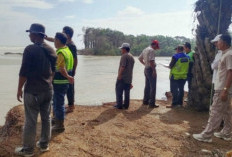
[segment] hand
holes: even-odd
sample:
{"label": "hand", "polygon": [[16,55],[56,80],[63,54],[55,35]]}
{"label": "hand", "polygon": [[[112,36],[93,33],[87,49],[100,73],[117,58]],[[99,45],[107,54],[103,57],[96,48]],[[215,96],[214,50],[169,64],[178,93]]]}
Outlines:
{"label": "hand", "polygon": [[133,88],[133,84],[131,84],[130,87],[131,90]]}
{"label": "hand", "polygon": [[23,92],[21,88],[19,91],[18,89],[17,96],[17,100],[20,102],[22,102],[21,98],[22,99]]}
{"label": "hand", "polygon": [[68,79],[68,80],[70,84],[74,84],[74,77],[69,76]]}
{"label": "hand", "polygon": [[228,92],[226,90],[222,90],[224,91],[221,91],[220,95],[220,99],[223,101],[227,101],[228,97]]}
{"label": "hand", "polygon": [[157,76],[156,70],[155,72],[154,70],[152,74],[153,78],[156,78]]}

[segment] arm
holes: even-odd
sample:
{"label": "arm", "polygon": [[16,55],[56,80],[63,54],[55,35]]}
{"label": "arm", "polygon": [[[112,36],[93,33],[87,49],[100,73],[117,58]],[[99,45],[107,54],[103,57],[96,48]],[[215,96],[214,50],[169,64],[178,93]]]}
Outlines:
{"label": "arm", "polygon": [[153,72],[152,75],[155,79],[157,75],[156,70],[156,65],[154,60],[151,60],[150,63],[150,67],[151,67]]}
{"label": "arm", "polygon": [[221,95],[221,100],[223,101],[227,101],[228,97],[228,90],[231,86],[232,82],[232,69],[230,69],[229,71],[228,69],[226,81],[225,88],[227,89],[222,91],[220,97]]}
{"label": "arm", "polygon": [[75,76],[77,66],[78,62],[78,59],[76,58],[74,58],[73,73],[73,76]]}
{"label": "arm", "polygon": [[18,85],[17,98],[18,101],[21,102],[23,101],[21,100],[23,92],[22,89],[27,79],[25,78],[27,77],[20,76],[19,78]]}
{"label": "arm", "polygon": [[61,52],[59,55],[58,53],[57,64],[58,68],[59,66],[59,71],[62,75],[63,76],[68,79],[68,80],[70,83],[71,84],[75,83],[74,82],[74,78],[70,76],[67,72],[66,68],[65,67],[65,60],[63,55],[62,54]]}
{"label": "arm", "polygon": [[120,80],[122,79],[122,74],[125,69],[125,67],[121,66],[118,72],[118,76],[117,79]]}
{"label": "arm", "polygon": [[138,58],[141,64],[145,65],[144,60],[142,58]]}
{"label": "arm", "polygon": [[169,68],[172,69],[176,63],[176,60],[173,56],[172,59],[169,65]]}
{"label": "arm", "polygon": [[144,61],[143,58],[144,60],[143,55],[143,51],[138,58],[138,60],[139,60],[141,64],[145,65]]}
{"label": "arm", "polygon": [[64,77],[68,79],[69,83],[72,84],[74,83],[74,78],[69,75],[68,75],[67,71],[64,67],[60,67],[59,72],[60,70],[60,72]]}
{"label": "arm", "polygon": [[48,40],[46,41],[54,42],[55,39],[51,37],[45,37],[44,39]]}

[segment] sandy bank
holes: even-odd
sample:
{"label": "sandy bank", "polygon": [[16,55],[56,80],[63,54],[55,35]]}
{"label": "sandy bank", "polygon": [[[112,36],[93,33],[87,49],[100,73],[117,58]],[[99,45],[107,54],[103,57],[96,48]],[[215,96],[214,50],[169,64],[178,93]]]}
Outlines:
{"label": "sandy bank", "polygon": [[[76,156],[80,157],[85,156],[128,156],[142,157],[146,156],[163,157],[209,157],[220,152],[224,153],[231,149],[232,142],[227,142],[213,137],[213,142],[209,144],[198,142],[192,139],[192,137],[185,133],[197,133],[202,131],[202,126],[205,125],[208,118],[208,113],[204,113],[193,111],[189,109],[166,109],[166,105],[170,104],[170,102],[158,101],[160,107],[156,109],[149,109],[145,106],[141,106],[141,100],[132,100],[129,110],[117,110],[112,107],[113,103],[107,103],[102,106],[93,107],[83,106],[77,106],[74,112],[67,115],[65,123],[66,129],[64,133],[53,135],[51,140],[49,152],[42,154],[36,149],[36,156],[47,157],[65,157]],[[12,113],[18,112],[16,115],[10,115],[19,119],[14,119],[5,129],[10,130],[6,133],[1,132],[0,149],[0,156],[13,156],[14,148],[17,146],[21,145],[21,137],[23,121],[23,105],[13,108]],[[206,149],[211,151],[211,153],[202,153],[200,149]],[[40,130],[40,123],[38,126],[38,130]],[[8,117],[7,121],[11,121]]]}

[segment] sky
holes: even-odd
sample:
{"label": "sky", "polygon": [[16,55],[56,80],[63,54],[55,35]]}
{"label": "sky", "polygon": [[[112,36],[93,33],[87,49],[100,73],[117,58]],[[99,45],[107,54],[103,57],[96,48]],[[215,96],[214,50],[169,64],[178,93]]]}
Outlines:
{"label": "sky", "polygon": [[162,35],[174,37],[177,36],[185,36],[190,38],[194,38],[194,33],[192,30],[196,25],[196,21],[194,24],[194,12],[193,14],[195,0],[180,0],[176,1],[172,0],[45,0],[0,0],[0,20],[1,18],[0,27],[1,32],[0,39],[0,46],[25,46],[31,42],[28,37],[28,33],[24,31],[29,28],[32,23],[42,23],[46,28],[46,34],[49,36],[54,37],[56,32],[61,32],[64,26],[69,26],[73,27],[75,33],[73,39],[79,48],[83,48],[83,33],[82,28],[85,27],[108,28],[115,30],[121,31],[125,34],[140,35],[138,34],[155,35]]}

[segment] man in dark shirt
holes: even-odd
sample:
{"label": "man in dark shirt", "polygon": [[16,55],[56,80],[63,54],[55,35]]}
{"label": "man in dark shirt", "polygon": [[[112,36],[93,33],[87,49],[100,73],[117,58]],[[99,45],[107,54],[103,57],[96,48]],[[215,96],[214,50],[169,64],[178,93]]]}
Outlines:
{"label": "man in dark shirt", "polygon": [[34,44],[27,46],[24,51],[22,63],[19,75],[19,80],[18,87],[17,98],[20,103],[23,94],[22,89],[24,85],[24,97],[25,119],[25,123],[23,133],[23,147],[16,148],[15,152],[17,155],[28,156],[33,156],[34,154],[35,139],[36,133],[36,125],[39,112],[41,116],[42,127],[40,139],[36,144],[42,152],[49,150],[48,145],[51,135],[51,124],[50,117],[51,103],[53,92],[53,88],[52,83],[53,75],[55,71],[56,58],[56,54],[54,50],[44,42],[45,32],[45,26],[36,23],[31,25],[30,29],[28,30],[30,39]]}
{"label": "man in dark shirt", "polygon": [[[72,40],[73,34],[74,32],[72,28],[68,26],[65,26],[63,29],[63,33],[65,33],[67,35],[68,39],[66,44],[69,48],[72,53],[74,62],[73,67],[72,73],[71,76],[74,77],[76,73],[77,64],[78,64],[77,54],[77,50],[76,46]],[[67,92],[68,106],[67,108],[66,106],[66,113],[73,112],[74,108],[75,108],[74,105],[75,97],[74,82],[73,84],[69,84],[69,87]]]}
{"label": "man in dark shirt", "polygon": [[[72,73],[71,76],[74,77],[75,77],[77,65],[78,63],[77,53],[77,49],[76,46],[72,40],[73,34],[74,34],[74,30],[70,27],[69,26],[65,26],[63,29],[63,33],[65,33],[67,35],[68,39],[66,44],[72,53],[74,62],[73,67]],[[74,105],[75,97],[74,82],[73,84],[69,84],[69,87],[67,92],[68,106],[66,108],[66,113],[73,112],[73,111],[75,107]],[[44,38],[49,41],[54,42],[54,38],[50,37],[49,37]]]}
{"label": "man in dark shirt", "polygon": [[[130,90],[132,86],[132,80],[134,63],[134,59],[131,53],[129,53],[130,51],[130,45],[127,43],[123,43],[121,47],[120,47],[122,55],[121,58],[119,66],[118,75],[116,85],[116,102],[117,104],[113,107],[120,109],[127,109],[129,108],[130,94]],[[125,99],[123,104],[123,102],[122,97],[124,91]]]}

